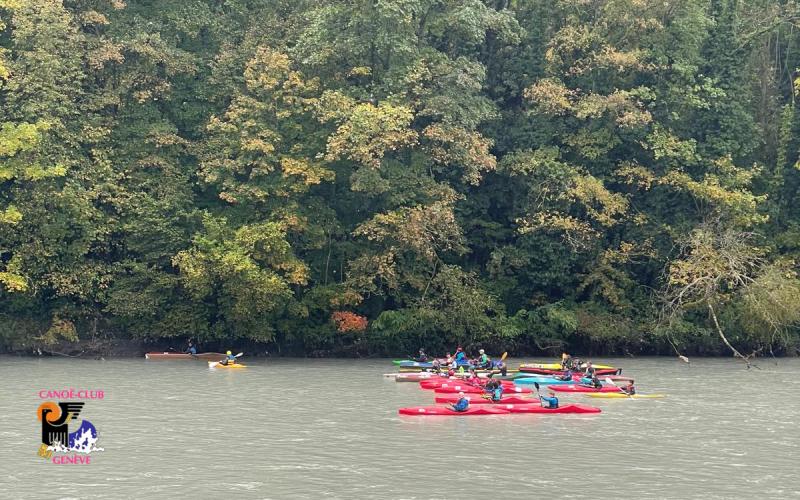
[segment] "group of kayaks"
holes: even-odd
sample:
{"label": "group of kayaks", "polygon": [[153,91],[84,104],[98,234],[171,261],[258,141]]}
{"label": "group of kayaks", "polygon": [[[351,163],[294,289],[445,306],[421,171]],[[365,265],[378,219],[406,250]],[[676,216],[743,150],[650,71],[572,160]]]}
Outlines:
{"label": "group of kayaks", "polygon": [[[227,354],[212,352],[207,352],[194,354],[177,352],[149,352],[145,354],[145,359],[150,360],[166,361],[179,360],[184,360],[207,361],[208,367],[214,369],[236,370],[245,368],[248,366],[239,362],[223,364],[222,361],[227,358]],[[238,353],[236,358],[240,357],[243,353]]]}
{"label": "group of kayaks", "polygon": [[[534,413],[581,414],[600,413],[601,409],[596,407],[559,401],[557,407],[551,408],[540,400],[540,390],[554,393],[558,399],[571,393],[584,395],[591,398],[612,399],[655,399],[667,397],[663,394],[628,394],[624,389],[633,385],[633,378],[621,375],[622,369],[601,364],[592,366],[596,383],[599,379],[601,384],[588,384],[584,373],[563,372],[560,363],[521,364],[518,370],[506,370],[505,376],[490,370],[472,370],[468,378],[464,374],[444,373],[425,371],[428,363],[406,360],[399,360],[394,363],[401,368],[401,372],[385,375],[394,377],[397,382],[417,382],[421,389],[433,392],[436,405],[404,407],[398,410],[399,414],[411,416],[456,416],[495,415],[519,413]],[[486,383],[491,379],[500,381],[503,396],[497,401],[491,399],[485,387]],[[470,403],[465,411],[456,411],[453,407],[463,397]]]}

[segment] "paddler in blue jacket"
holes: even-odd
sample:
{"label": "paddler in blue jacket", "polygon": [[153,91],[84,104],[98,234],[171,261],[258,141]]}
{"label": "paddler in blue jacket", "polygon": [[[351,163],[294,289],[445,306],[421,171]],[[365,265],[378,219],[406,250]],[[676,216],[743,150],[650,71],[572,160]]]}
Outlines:
{"label": "paddler in blue jacket", "polygon": [[219,363],[223,365],[234,364],[236,363],[236,356],[231,354],[233,353],[229,349],[226,353],[226,358],[225,358]]}
{"label": "paddler in blue jacket", "polygon": [[540,400],[543,407],[548,408],[558,408],[558,400],[554,392],[550,391],[549,393],[549,397],[544,396],[540,396]]}
{"label": "paddler in blue jacket", "polygon": [[460,412],[466,412],[469,406],[469,401],[465,396],[464,392],[459,392],[459,400],[454,404],[449,405],[453,411]]}
{"label": "paddler in blue jacket", "polygon": [[463,364],[467,361],[466,356],[466,355],[463,350],[459,345],[456,352],[454,361],[458,364]]}
{"label": "paddler in blue jacket", "polygon": [[196,355],[197,351],[196,347],[191,340],[188,340],[188,345],[185,351],[184,352],[192,355]]}
{"label": "paddler in blue jacket", "polygon": [[567,369],[564,374],[557,377],[556,378],[560,380],[567,381],[568,381],[572,380],[573,376],[571,369]]}
{"label": "paddler in blue jacket", "polygon": [[503,388],[503,384],[496,380],[496,384],[491,393],[491,397],[492,401],[499,402],[502,398],[504,389]]}

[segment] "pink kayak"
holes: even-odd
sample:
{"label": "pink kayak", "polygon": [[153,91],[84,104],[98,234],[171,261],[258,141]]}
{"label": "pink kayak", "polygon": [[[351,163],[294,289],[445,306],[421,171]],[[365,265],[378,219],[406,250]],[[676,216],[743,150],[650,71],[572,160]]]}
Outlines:
{"label": "pink kayak", "polygon": [[461,412],[457,412],[447,407],[439,406],[422,406],[401,408],[397,411],[402,415],[421,416],[461,416],[484,415],[502,415],[510,413],[506,410],[486,405],[477,406],[470,407],[465,411]]}
{"label": "pink kayak", "polygon": [[602,410],[591,406],[576,404],[569,404],[561,406],[557,408],[547,408],[543,407],[539,404],[503,404],[502,403],[491,407],[494,408],[500,408],[512,413],[535,413],[539,414],[554,413],[562,414],[573,413],[598,413]]}
{"label": "pink kayak", "polygon": [[[480,394],[485,393],[483,388],[465,385],[450,385],[439,387],[434,389],[434,392],[438,394],[456,394],[463,391],[466,394]],[[504,394],[528,394],[532,393],[532,389],[517,387],[504,387]]]}
{"label": "pink kayak", "polygon": [[[498,402],[494,402],[489,399],[483,398],[478,395],[471,394],[466,396],[471,405],[480,404],[493,404],[499,406],[503,404],[539,404],[539,401],[534,399],[517,396],[512,396],[504,397]],[[442,396],[435,396],[435,403],[447,403],[454,404],[461,398],[458,395],[446,395]]]}
{"label": "pink kayak", "polygon": [[587,393],[604,392],[621,392],[619,388],[614,386],[604,386],[599,389],[582,385],[562,385],[560,386],[550,386],[549,389],[550,390],[558,392]]}

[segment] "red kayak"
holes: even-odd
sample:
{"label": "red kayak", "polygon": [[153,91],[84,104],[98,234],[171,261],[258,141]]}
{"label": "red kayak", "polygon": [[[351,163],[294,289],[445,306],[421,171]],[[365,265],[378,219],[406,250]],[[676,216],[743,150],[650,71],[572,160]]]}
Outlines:
{"label": "red kayak", "polygon": [[[454,379],[437,379],[433,380],[426,380],[420,381],[420,387],[423,389],[434,389],[442,387],[448,387],[456,385],[461,386],[466,386],[479,387],[462,380]],[[514,385],[513,381],[501,381],[503,387],[513,387]]]}
{"label": "red kayak", "polygon": [[[504,404],[539,404],[538,400],[517,396],[513,396],[503,397],[500,402],[495,402],[490,399],[471,394],[466,396],[470,403],[470,405],[483,404],[492,404],[498,406]],[[445,403],[454,404],[461,398],[458,395],[445,395],[441,396],[435,396],[435,403]]]}
{"label": "red kayak", "polygon": [[215,361],[219,361],[226,357],[226,355],[221,353],[208,352],[195,354],[172,352],[149,352],[144,354],[147,360],[196,360]]}
{"label": "red kayak", "polygon": [[[545,369],[541,368],[525,367],[521,367],[518,371],[525,373],[532,373],[553,376],[563,376],[566,372],[562,370]],[[614,369],[596,369],[595,372],[596,376],[615,375],[622,370]],[[574,374],[578,374],[583,375],[581,372],[573,372]]]}
{"label": "red kayak", "polygon": [[469,407],[466,411],[460,412],[455,411],[447,407],[437,406],[423,406],[400,408],[397,412],[402,415],[417,416],[462,416],[485,415],[499,415],[510,414],[507,410],[485,405]]}
{"label": "red kayak", "polygon": [[559,386],[550,386],[549,390],[560,392],[582,393],[609,392],[621,392],[619,388],[614,386],[604,386],[599,389],[592,387],[585,386],[581,385],[563,385]]}
{"label": "red kayak", "polygon": [[547,408],[543,407],[539,404],[499,404],[491,408],[501,408],[511,413],[535,413],[539,414],[554,413],[564,414],[571,413],[600,413],[601,409],[590,406],[577,404],[569,404],[561,406],[557,408]]}
{"label": "red kayak", "polygon": [[[462,385],[447,385],[449,386],[435,388],[433,392],[440,394],[456,394],[463,391],[466,394],[481,394],[486,392],[482,389],[484,388]],[[533,392],[531,389],[518,387],[504,387],[504,393],[528,394]]]}

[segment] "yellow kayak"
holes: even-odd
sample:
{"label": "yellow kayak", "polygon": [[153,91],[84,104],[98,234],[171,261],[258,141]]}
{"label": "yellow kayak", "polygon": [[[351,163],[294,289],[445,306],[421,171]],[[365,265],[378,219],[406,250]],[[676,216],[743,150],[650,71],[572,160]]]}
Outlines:
{"label": "yellow kayak", "polygon": [[587,393],[586,396],[595,398],[630,399],[649,399],[664,398],[668,396],[665,394],[635,394],[631,396],[621,393]]}
{"label": "yellow kayak", "polygon": [[248,366],[243,364],[239,363],[224,365],[220,364],[219,362],[215,362],[209,361],[208,364],[209,368],[232,369],[238,369],[245,368]]}
{"label": "yellow kayak", "polygon": [[[527,364],[520,364],[520,369],[527,368],[534,368],[552,370],[561,370],[561,363],[531,363]],[[607,365],[599,365],[593,364],[594,369],[609,369],[614,370],[617,368]],[[580,367],[585,367],[587,363],[583,363]]]}

